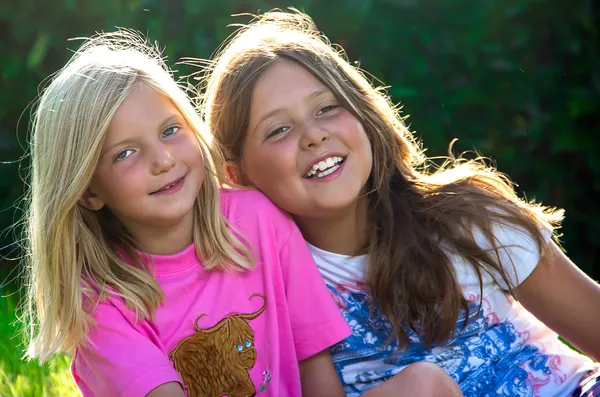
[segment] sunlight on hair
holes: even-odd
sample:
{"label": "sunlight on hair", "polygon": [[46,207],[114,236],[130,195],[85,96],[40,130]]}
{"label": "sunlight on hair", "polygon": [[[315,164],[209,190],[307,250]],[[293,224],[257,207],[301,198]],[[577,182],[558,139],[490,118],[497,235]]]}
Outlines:
{"label": "sunlight on hair", "polygon": [[[499,247],[495,244],[493,250],[482,250],[477,245],[472,230],[479,229],[493,242],[492,227],[495,222],[517,225],[530,232],[540,252],[545,248],[539,225],[552,230],[559,227],[563,211],[530,203],[518,197],[509,178],[490,166],[484,158],[449,157],[434,159],[428,158],[421,143],[405,123],[406,116],[400,114],[401,106],[393,104],[384,87],[374,85],[366,73],[350,63],[341,48],[331,44],[318,30],[310,17],[295,9],[286,12],[277,10],[256,16],[248,25],[242,25],[221,47],[209,69],[198,76],[200,91],[204,91],[203,115],[227,159],[244,172],[242,158],[254,88],[261,75],[279,60],[294,61],[311,73],[334,94],[337,100],[360,121],[370,142],[373,160],[372,171],[363,191],[368,203],[369,232],[367,282],[375,303],[390,320],[402,347],[407,346],[409,339],[405,326],[426,335],[425,344],[444,340],[454,332],[460,309],[468,311],[468,301],[462,295],[450,261],[440,245],[440,240],[448,241],[449,246],[463,253],[470,266],[476,271],[480,281],[482,272],[493,271],[512,288],[505,270],[496,258]],[[438,280],[425,286],[421,280]],[[441,308],[429,302],[442,302]]]}
{"label": "sunlight on hair", "polygon": [[[252,268],[253,262],[248,246],[228,228],[220,209],[219,188],[214,161],[221,155],[210,147],[211,135],[201,121],[185,92],[177,85],[157,46],[150,43],[141,35],[129,29],[111,33],[103,33],[86,40],[64,68],[60,70],[43,92],[35,116],[31,141],[31,184],[26,200],[28,205],[26,239],[27,285],[29,292],[23,319],[29,326],[25,329],[29,343],[28,355],[44,362],[58,352],[71,352],[78,344],[86,342],[86,334],[93,325],[89,311],[109,292],[123,298],[139,317],[150,318],[164,298],[162,290],[153,276],[149,265],[136,253],[137,246],[131,235],[116,222],[109,210],[91,211],[77,204],[89,185],[96,168],[108,127],[118,108],[137,85],[143,83],[170,99],[195,133],[204,159],[205,178],[194,208],[194,227],[193,238],[198,256],[203,258],[206,269],[218,268],[242,270]],[[128,255],[139,266],[131,266],[124,261],[120,254]],[[120,246],[121,254],[115,252],[115,246]]]}

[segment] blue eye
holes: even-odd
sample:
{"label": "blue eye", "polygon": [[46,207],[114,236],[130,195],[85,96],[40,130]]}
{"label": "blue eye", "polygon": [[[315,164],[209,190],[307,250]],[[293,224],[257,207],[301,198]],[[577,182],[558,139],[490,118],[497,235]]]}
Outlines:
{"label": "blue eye", "polygon": [[250,341],[246,341],[245,344],[245,345],[247,348],[251,347],[252,343]]}
{"label": "blue eye", "polygon": [[179,127],[177,126],[171,126],[173,127],[169,127],[162,132],[162,136],[164,137],[168,137],[173,135],[176,134],[179,129]]}
{"label": "blue eye", "polygon": [[115,156],[115,161],[120,161],[130,156],[129,155],[134,152],[133,151],[132,149],[127,149],[118,153],[116,157]]}
{"label": "blue eye", "polygon": [[238,344],[236,347],[238,351],[242,351],[243,347],[241,344]]}

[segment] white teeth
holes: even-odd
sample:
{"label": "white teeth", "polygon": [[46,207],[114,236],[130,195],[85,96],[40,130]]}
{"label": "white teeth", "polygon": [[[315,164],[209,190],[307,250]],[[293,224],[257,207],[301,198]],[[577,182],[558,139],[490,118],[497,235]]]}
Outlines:
{"label": "white teeth", "polygon": [[312,178],[314,177],[319,178],[330,174],[339,168],[339,164],[345,159],[338,156],[333,156],[318,162],[314,164],[309,172],[305,176],[305,178]]}
{"label": "white teeth", "polygon": [[159,190],[159,192],[162,191],[169,189],[176,185],[179,181],[178,179],[177,181],[170,185],[163,188]]}
{"label": "white teeth", "polygon": [[330,174],[336,170],[341,166],[337,165],[333,166],[335,167],[330,168],[323,172],[318,174],[317,177],[318,178],[320,178]]}

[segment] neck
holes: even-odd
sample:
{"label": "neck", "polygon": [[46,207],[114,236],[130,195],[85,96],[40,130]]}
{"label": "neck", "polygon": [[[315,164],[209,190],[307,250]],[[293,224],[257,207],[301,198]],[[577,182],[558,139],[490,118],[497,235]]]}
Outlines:
{"label": "neck", "polygon": [[296,222],[304,237],[309,243],[323,250],[335,253],[349,255],[357,255],[364,254],[368,244],[367,199],[362,198],[349,207],[340,212],[332,213],[330,216],[322,218],[300,217],[295,217]]}
{"label": "neck", "polygon": [[189,214],[176,224],[160,226],[159,227],[135,224],[123,222],[128,231],[132,234],[141,251],[148,254],[161,255],[171,255],[180,252],[189,246],[193,241],[193,216]]}

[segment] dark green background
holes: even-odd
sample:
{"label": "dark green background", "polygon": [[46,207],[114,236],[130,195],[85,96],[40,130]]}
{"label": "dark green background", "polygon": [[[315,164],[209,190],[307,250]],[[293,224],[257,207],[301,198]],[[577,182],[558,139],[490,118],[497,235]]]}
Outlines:
{"label": "dark green background", "polygon": [[[3,0],[0,6],[0,159],[0,226],[4,232],[0,241],[5,255],[13,258],[18,254],[11,248],[18,235],[14,225],[21,215],[16,209],[25,188],[22,180],[27,175],[27,159],[20,160],[26,152],[30,105],[35,99],[41,82],[64,64],[79,43],[68,38],[88,36],[99,30],[113,30],[115,26],[139,29],[164,46],[170,65],[183,56],[208,58],[223,39],[233,31],[227,24],[247,21],[249,18],[233,18],[230,14],[293,6],[308,12],[328,36],[347,50],[350,58],[388,86],[394,101],[402,103],[412,128],[423,139],[429,155],[444,155],[452,138],[459,138],[455,152],[476,149],[495,160],[499,169],[508,174],[519,184],[518,193],[567,210],[563,240],[570,256],[581,268],[596,279],[600,277],[599,249],[600,245],[600,81],[599,6],[598,1],[484,0],[339,0],[284,2],[279,1],[125,0],[7,0]],[[3,271],[15,266],[19,261],[3,261]],[[178,67],[184,74],[192,71]]]}

